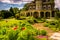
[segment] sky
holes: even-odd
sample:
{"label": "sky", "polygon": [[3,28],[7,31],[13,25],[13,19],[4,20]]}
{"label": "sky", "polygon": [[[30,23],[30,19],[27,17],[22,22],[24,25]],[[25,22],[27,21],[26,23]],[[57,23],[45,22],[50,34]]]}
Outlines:
{"label": "sky", "polygon": [[[23,7],[25,4],[30,2],[34,0],[0,0],[0,10],[6,10],[10,8],[11,7],[18,7],[19,9],[23,8]],[[59,8],[60,10],[60,0],[55,0],[55,8]]]}

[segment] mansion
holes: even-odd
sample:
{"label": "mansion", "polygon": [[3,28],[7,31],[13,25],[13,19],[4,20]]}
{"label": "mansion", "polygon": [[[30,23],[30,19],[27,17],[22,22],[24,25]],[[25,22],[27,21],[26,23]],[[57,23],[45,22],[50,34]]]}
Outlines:
{"label": "mansion", "polygon": [[27,11],[23,11],[22,10],[21,15],[28,17],[28,16],[32,16],[36,18],[40,17],[43,18],[49,18],[56,17],[56,13],[54,9],[56,8],[54,8],[55,6],[54,0],[33,0],[35,1],[31,1],[30,3],[27,3],[27,6],[28,10]]}

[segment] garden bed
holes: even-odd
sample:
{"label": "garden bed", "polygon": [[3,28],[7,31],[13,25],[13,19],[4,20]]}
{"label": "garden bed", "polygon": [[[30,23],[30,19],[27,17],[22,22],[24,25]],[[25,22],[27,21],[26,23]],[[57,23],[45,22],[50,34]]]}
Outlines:
{"label": "garden bed", "polygon": [[18,20],[12,19],[14,20],[6,20],[0,21],[0,39],[3,40],[37,40],[37,38],[34,38],[34,36],[41,35],[45,36],[47,34],[45,30],[38,30],[34,28],[33,27],[30,23],[25,20]]}

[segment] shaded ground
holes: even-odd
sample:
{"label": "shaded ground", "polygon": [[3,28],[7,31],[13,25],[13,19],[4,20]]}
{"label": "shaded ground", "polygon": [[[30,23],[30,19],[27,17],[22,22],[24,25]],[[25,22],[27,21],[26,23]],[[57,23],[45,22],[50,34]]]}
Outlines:
{"label": "shaded ground", "polygon": [[47,30],[48,36],[51,36],[54,32],[50,29],[48,27],[44,27],[43,24],[45,23],[36,23],[32,26],[35,28],[39,30],[43,30],[43,28],[46,32]]}

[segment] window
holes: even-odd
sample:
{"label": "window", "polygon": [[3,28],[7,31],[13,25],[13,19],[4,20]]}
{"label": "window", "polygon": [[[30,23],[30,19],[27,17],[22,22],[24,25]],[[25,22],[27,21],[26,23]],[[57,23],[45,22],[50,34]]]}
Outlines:
{"label": "window", "polygon": [[32,7],[35,8],[35,6]]}
{"label": "window", "polygon": [[50,6],[49,4],[47,9],[51,9],[51,4]]}
{"label": "window", "polygon": [[33,6],[33,9],[35,9],[35,6]]}
{"label": "window", "polygon": [[46,5],[45,6],[44,4],[43,9],[46,9]]}
{"label": "window", "polygon": [[29,8],[30,9],[32,9],[31,5]]}

